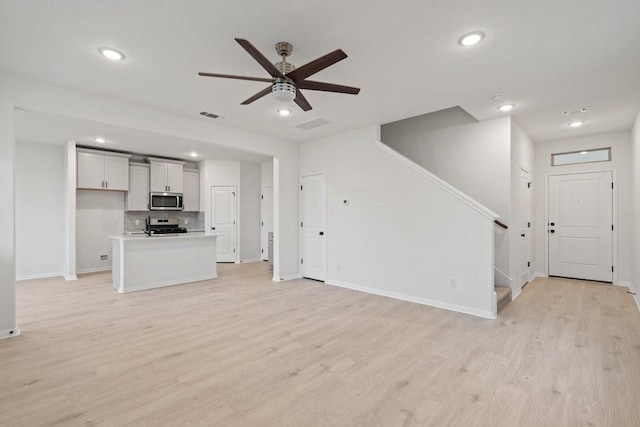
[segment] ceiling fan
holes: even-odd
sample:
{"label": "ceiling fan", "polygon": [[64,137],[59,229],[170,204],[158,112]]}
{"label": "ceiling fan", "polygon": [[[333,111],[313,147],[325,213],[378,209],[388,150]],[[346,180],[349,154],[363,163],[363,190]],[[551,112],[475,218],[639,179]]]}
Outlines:
{"label": "ceiling fan", "polygon": [[275,45],[277,53],[282,57],[282,61],[273,64],[247,40],[236,38],[235,40],[269,73],[272,78],[251,77],[234,75],[200,72],[200,76],[225,78],[254,81],[269,82],[269,86],[241,103],[243,105],[247,105],[271,93],[277,101],[293,101],[304,111],[310,111],[312,107],[300,91],[301,89],[350,94],[357,95],[361,89],[357,88],[329,83],[307,80],[307,78],[332,65],[348,57],[340,48],[297,68],[285,60],[292,53],[293,45],[287,42],[280,42]]}

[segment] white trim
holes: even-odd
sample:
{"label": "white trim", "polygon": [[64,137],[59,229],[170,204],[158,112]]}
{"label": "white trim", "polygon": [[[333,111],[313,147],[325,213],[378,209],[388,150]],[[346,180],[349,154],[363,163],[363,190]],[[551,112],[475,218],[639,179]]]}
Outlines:
{"label": "white trim", "polygon": [[63,275],[63,277],[65,280],[66,281],[74,281],[78,279],[77,275],[75,274],[71,275]]}
{"label": "white trim", "polygon": [[537,277],[546,278],[549,276],[545,273],[539,272],[535,272],[534,274],[534,278]]}
{"label": "white trim", "polygon": [[515,292],[512,289],[511,301],[513,301],[521,294],[522,290],[522,288],[518,288]]}
{"label": "white trim", "polygon": [[[134,287],[127,285],[127,290],[125,291],[122,287],[116,288],[119,293],[128,293],[158,288],[177,285],[193,283],[201,281],[214,279],[219,276],[215,273],[213,274],[209,274],[197,277],[190,277],[186,283],[183,279],[180,279],[153,283],[149,283],[142,285]],[[115,288],[113,284],[111,285]]]}
{"label": "white trim", "polygon": [[12,329],[0,331],[0,340],[12,338],[19,336],[21,334],[21,330],[17,327],[14,329]]}
{"label": "white trim", "polygon": [[388,153],[408,166],[412,169],[442,188],[445,191],[470,207],[479,213],[492,221],[497,219],[501,216],[492,211],[480,203],[446,182],[415,162],[414,162],[380,141],[376,141],[378,147],[384,150]]}
{"label": "white trim", "polygon": [[238,261],[238,263],[248,263],[262,261],[260,258],[254,258],[250,259],[242,260]]}
{"label": "white trim", "polygon": [[619,282],[614,282],[613,285],[618,286],[626,287],[630,289],[631,291],[631,286],[630,282],[618,281]]}
{"label": "white trim", "polygon": [[77,274],[95,273],[100,272],[109,271],[113,270],[111,266],[107,267],[102,267],[86,269],[77,270]]}
{"label": "white trim", "polygon": [[300,274],[293,274],[295,275],[291,275],[279,278],[275,276],[271,280],[277,282],[284,281],[299,279],[302,277]]}
{"label": "white trim", "polygon": [[[636,294],[634,296],[633,294],[631,295],[635,301],[639,311],[640,311],[640,296]],[[631,291],[629,292],[633,292],[635,293],[634,289],[630,286],[629,290]]]}
{"label": "white trim", "polygon": [[55,277],[59,277],[63,276],[63,272],[57,272],[55,273],[42,273],[38,274],[26,275],[16,276],[16,281],[21,281],[37,279],[41,279]]}
{"label": "white trim", "polygon": [[[424,305],[443,309],[476,316],[488,319],[495,319],[498,315],[494,312],[486,311],[454,304],[444,303],[440,301],[387,291],[365,286],[355,285],[344,282],[334,281],[328,281],[324,282],[329,285],[381,296]],[[496,297],[494,291],[494,307]]]}

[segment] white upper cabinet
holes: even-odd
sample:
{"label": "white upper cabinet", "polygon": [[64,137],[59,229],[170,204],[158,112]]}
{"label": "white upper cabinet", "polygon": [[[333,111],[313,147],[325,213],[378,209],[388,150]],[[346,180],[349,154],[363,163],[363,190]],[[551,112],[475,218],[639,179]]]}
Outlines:
{"label": "white upper cabinet", "polygon": [[161,161],[150,158],[149,160],[150,166],[150,192],[164,192],[183,193],[183,162],[177,162]]}
{"label": "white upper cabinet", "polygon": [[131,163],[129,166],[129,175],[130,179],[129,184],[129,190],[126,199],[126,211],[148,211],[149,195],[150,166],[143,164],[137,164]]}
{"label": "white upper cabinet", "polygon": [[106,153],[98,151],[79,149],[77,152],[77,188],[122,191],[128,191],[129,187],[129,155],[117,153]]}
{"label": "white upper cabinet", "polygon": [[183,201],[184,211],[190,211],[195,212],[200,211],[200,174],[198,170],[192,169],[184,169],[184,176],[183,182],[184,186],[183,197]]}

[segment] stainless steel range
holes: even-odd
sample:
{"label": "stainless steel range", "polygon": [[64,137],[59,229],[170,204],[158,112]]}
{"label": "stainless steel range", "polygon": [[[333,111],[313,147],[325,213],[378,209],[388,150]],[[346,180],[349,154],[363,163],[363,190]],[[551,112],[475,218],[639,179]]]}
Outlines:
{"label": "stainless steel range", "polygon": [[188,232],[186,228],[179,227],[179,218],[154,218],[148,217],[146,221],[146,227],[145,231],[147,235],[158,235],[165,234],[184,233]]}

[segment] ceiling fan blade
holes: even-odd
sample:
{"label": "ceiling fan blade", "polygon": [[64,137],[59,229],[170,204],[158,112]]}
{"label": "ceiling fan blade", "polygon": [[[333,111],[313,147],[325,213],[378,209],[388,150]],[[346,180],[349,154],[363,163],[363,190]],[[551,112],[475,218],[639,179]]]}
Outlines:
{"label": "ceiling fan blade", "polygon": [[340,61],[348,57],[340,48],[336,50],[327,54],[296,69],[287,74],[287,77],[295,81],[296,83]]}
{"label": "ceiling fan blade", "polygon": [[245,80],[265,82],[273,82],[273,79],[271,78],[252,77],[235,75],[222,74],[212,73],[200,72],[197,74],[201,76],[210,77],[227,78],[232,79]]}
{"label": "ceiling fan blade", "polygon": [[321,91],[349,94],[358,95],[360,88],[321,82],[304,80],[297,84],[297,87],[303,89]]}
{"label": "ceiling fan blade", "polygon": [[265,96],[270,93],[271,93],[273,87],[269,86],[268,87],[257,93],[251,97],[241,103],[241,105],[247,105],[255,101],[260,98]]}
{"label": "ceiling fan blade", "polygon": [[293,101],[304,111],[308,111],[312,109],[311,105],[309,103],[299,90],[296,90],[296,97]]}
{"label": "ceiling fan blade", "polygon": [[272,63],[247,40],[238,38],[234,39],[258,62],[272,77],[277,78],[284,78],[281,72],[277,69],[273,63]]}

